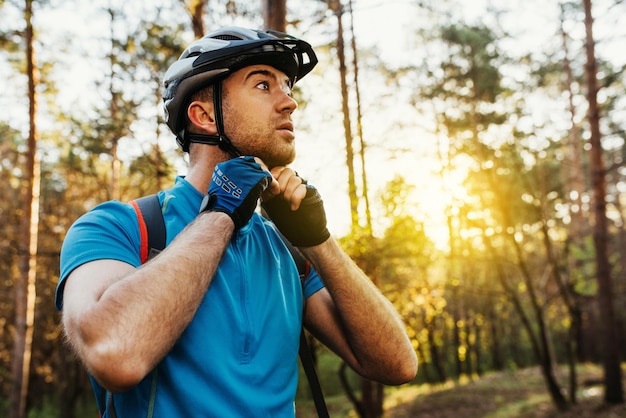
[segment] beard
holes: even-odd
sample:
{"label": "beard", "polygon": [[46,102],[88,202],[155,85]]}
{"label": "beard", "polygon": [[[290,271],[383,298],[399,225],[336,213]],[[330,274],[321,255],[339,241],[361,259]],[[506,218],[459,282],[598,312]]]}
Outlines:
{"label": "beard", "polygon": [[294,161],[296,153],[295,148],[292,144],[288,147],[282,146],[272,146],[256,150],[251,150],[249,155],[257,156],[271,169],[278,166],[286,166]]}
{"label": "beard", "polygon": [[225,133],[232,143],[242,155],[259,157],[270,169],[277,166],[285,166],[293,162],[296,156],[295,141],[292,137],[287,137],[285,134],[275,128],[280,125],[280,121],[271,121],[266,124],[258,123],[248,118],[239,117],[236,112],[232,112],[224,111],[224,119]]}
{"label": "beard", "polygon": [[277,166],[286,166],[294,161],[296,154],[295,145],[293,141],[285,142],[284,139],[278,139],[257,134],[252,134],[243,136],[239,133],[230,134],[226,134],[232,143],[243,156],[251,156],[260,158],[270,169]]}

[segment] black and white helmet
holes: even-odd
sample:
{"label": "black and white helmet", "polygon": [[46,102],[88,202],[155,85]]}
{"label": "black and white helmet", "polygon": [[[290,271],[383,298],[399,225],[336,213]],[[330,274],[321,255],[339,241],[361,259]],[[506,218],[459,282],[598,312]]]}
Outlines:
{"label": "black and white helmet", "polygon": [[[238,154],[223,131],[223,121],[221,115],[221,85],[220,81],[228,75],[246,66],[258,64],[270,65],[286,74],[293,84],[310,72],[317,63],[317,58],[311,46],[306,42],[279,32],[254,30],[237,27],[227,27],[211,33],[189,45],[175,63],[171,65],[165,75],[163,96],[165,112],[165,119],[169,127],[176,136],[179,146],[187,153],[190,141],[218,145],[231,154]],[[215,85],[214,103],[216,108],[218,136],[190,134],[186,133],[186,110],[192,94],[212,84]]]}

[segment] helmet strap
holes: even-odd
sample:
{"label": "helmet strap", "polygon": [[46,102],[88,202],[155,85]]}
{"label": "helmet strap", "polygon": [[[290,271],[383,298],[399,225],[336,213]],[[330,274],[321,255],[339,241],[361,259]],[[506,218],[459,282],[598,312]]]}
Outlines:
{"label": "helmet strap", "polygon": [[[218,146],[224,151],[229,154],[232,158],[236,158],[242,155],[231,143],[225,136],[221,135],[194,134],[190,133],[185,133],[185,136],[184,136],[186,144],[193,143],[197,143],[201,144]],[[187,144],[187,151],[189,149]]]}
{"label": "helmet strap", "polygon": [[216,135],[197,134],[187,133],[185,135],[185,139],[187,143],[196,143],[210,145],[220,145],[220,137]]}
{"label": "helmet strap", "polygon": [[217,145],[224,151],[234,158],[241,156],[241,154],[234,146],[230,140],[226,135],[224,131],[224,127],[222,107],[222,85],[221,81],[217,81],[214,85],[213,101],[216,126],[218,133],[217,135],[213,135],[190,133],[183,133],[184,139],[184,144],[197,143],[209,145]]}
{"label": "helmet strap", "polygon": [[235,147],[225,133],[223,116],[222,105],[222,81],[220,80],[214,83],[213,94],[213,99],[215,120],[220,142],[218,144],[221,149],[229,154],[234,158],[241,156],[241,154]]}

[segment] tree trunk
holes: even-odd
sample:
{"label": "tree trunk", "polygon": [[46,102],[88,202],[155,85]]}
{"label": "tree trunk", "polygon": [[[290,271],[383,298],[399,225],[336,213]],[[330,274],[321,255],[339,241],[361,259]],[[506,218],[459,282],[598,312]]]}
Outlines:
{"label": "tree trunk", "polygon": [[[530,319],[525,312],[517,293],[507,281],[505,272],[500,263],[496,259],[494,262],[496,274],[505,293],[513,305],[521,320],[522,325],[528,336],[536,360],[539,364],[549,393],[556,407],[560,410],[565,410],[568,406],[567,402],[563,395],[557,382],[554,373],[553,362],[548,341],[545,320],[542,313],[530,279],[529,274],[522,260],[520,247],[512,237],[513,244],[516,250],[519,266],[522,271],[527,289],[537,322],[538,335],[536,335]],[[483,235],[483,242],[490,253],[496,258],[496,253],[489,239]]]}
{"label": "tree trunk", "polygon": [[342,18],[343,12],[343,7],[340,0],[332,0],[330,5],[337,18],[337,54],[339,62],[340,81],[341,85],[342,107],[344,132],[346,143],[346,163],[348,171],[348,191],[350,203],[351,222],[351,226],[353,230],[358,227],[359,223],[358,208],[358,199],[355,179],[354,162],[353,137],[352,135],[349,105],[348,89],[346,77],[345,47],[344,43]]}
{"label": "tree trunk", "polygon": [[383,387],[380,383],[365,379],[361,379],[361,397],[365,413],[361,418],[379,418],[383,416],[383,398],[384,396]]}
{"label": "tree trunk", "polygon": [[473,345],[473,349],[475,360],[475,371],[478,376],[480,376],[483,374],[482,355],[482,349],[481,345],[482,337],[481,325],[475,321],[473,323],[475,336]]}
{"label": "tree trunk", "polygon": [[376,382],[366,379],[361,379],[360,383],[361,395],[360,400],[356,395],[349,383],[347,375],[347,364],[343,361],[339,370],[339,378],[346,395],[353,405],[356,412],[359,418],[381,418],[383,415],[383,399],[384,395],[383,386]]}
{"label": "tree trunk", "polygon": [[[116,66],[117,62],[114,27],[116,16],[116,11],[112,8],[108,9],[110,17],[110,36],[111,50],[109,54],[110,75],[109,86],[110,99],[109,106],[109,117],[112,124],[121,119],[119,116],[119,105],[118,107],[119,94],[114,87],[116,75]],[[111,163],[111,175],[107,199],[120,200],[120,176],[121,164],[118,155],[119,134],[113,131],[109,134],[112,134],[110,151],[112,160]]]}
{"label": "tree trunk", "polygon": [[[435,383],[431,376],[430,371],[430,367],[428,367],[428,363],[420,366],[420,373],[424,376],[424,380],[428,383]],[[424,344],[419,343],[417,348],[418,358],[423,359],[427,358],[424,349]]]}
{"label": "tree trunk", "polygon": [[[56,397],[59,410],[58,416],[64,418],[83,418],[77,417],[76,412],[79,401],[87,395],[91,396],[90,384],[88,377],[82,364],[71,350],[62,349],[57,351],[57,358],[56,365],[58,368],[58,377],[56,389]],[[95,414],[92,418],[96,418]]]}
{"label": "tree trunk", "polygon": [[591,10],[591,0],[583,0],[585,12],[586,42],[586,49],[587,63],[585,68],[587,85],[588,118],[591,134],[590,140],[591,148],[590,164],[594,204],[593,209],[594,213],[593,238],[595,248],[599,311],[601,316],[602,338],[604,353],[603,357],[605,392],[604,399],[606,403],[623,403],[623,393],[620,362],[620,350],[617,332],[612,293],[611,269],[607,251],[608,245],[608,230],[606,212],[606,183],[600,127],[600,111],[597,101],[598,86],[597,79],[597,65],[595,57],[595,48],[592,29],[593,21]]}
{"label": "tree trunk", "polygon": [[264,22],[264,30],[273,30],[282,32],[286,32],[286,15],[287,11],[286,4],[286,0],[262,0],[262,10]]}
{"label": "tree trunk", "polygon": [[[439,352],[435,338],[435,327],[432,321],[425,325],[427,326],[428,346],[430,351],[430,355],[431,361],[435,369],[437,376],[438,382],[443,383],[447,380],[445,369],[443,362],[442,357]],[[433,322],[435,319],[433,317]]]}
{"label": "tree trunk", "polygon": [[205,32],[204,18],[204,11],[208,0],[181,0],[185,8],[188,12],[191,18],[191,24],[195,39],[198,39],[204,36]]}
{"label": "tree trunk", "polygon": [[487,323],[489,324],[491,346],[492,368],[497,371],[500,371],[504,369],[504,363],[502,359],[500,343],[500,334],[498,330],[498,319],[495,307],[494,297],[489,299],[488,309],[489,319]]}
{"label": "tree trunk", "polygon": [[29,125],[28,148],[26,160],[25,175],[26,185],[23,200],[23,207],[24,215],[22,219],[19,261],[19,277],[16,283],[16,305],[14,351],[12,365],[12,386],[10,398],[9,418],[22,418],[26,416],[26,411],[32,349],[33,330],[36,296],[36,263],[39,215],[40,166],[37,154],[36,107],[36,67],[34,61],[34,36],[32,23],[33,17],[32,0],[25,0],[25,21],[26,59],[28,83],[29,113]]}
{"label": "tree trunk", "polygon": [[567,402],[563,395],[555,377],[553,365],[554,365],[553,357],[548,339],[548,331],[546,321],[533,285],[531,279],[531,275],[522,256],[522,251],[518,243],[512,235],[511,240],[516,252],[518,259],[518,264],[521,270],[529,297],[532,308],[535,314],[537,329],[540,354],[537,359],[539,360],[542,373],[552,399],[558,409],[562,411],[568,408]]}
{"label": "tree trunk", "polygon": [[353,60],[354,86],[356,103],[357,121],[357,135],[359,140],[360,150],[360,156],[362,171],[361,180],[362,178],[362,193],[365,212],[365,231],[370,237],[373,233],[372,222],[368,191],[368,184],[366,172],[365,156],[366,146],[364,139],[362,127],[362,120],[361,103],[358,74],[359,73],[358,54],[356,43],[356,38],[354,28],[354,21],[352,7],[352,0],[349,0],[350,25],[351,39],[351,45],[353,56]]}
{"label": "tree trunk", "polygon": [[[463,374],[463,362],[460,351],[462,345],[461,336],[461,330],[459,325],[461,322],[461,316],[459,310],[458,286],[453,285],[452,294],[453,301],[452,314],[453,319],[452,332],[453,346],[456,371],[456,376],[459,377]],[[454,273],[453,271],[450,278],[454,279]],[[455,266],[452,262],[451,267]],[[450,248],[452,248],[451,244]]]}

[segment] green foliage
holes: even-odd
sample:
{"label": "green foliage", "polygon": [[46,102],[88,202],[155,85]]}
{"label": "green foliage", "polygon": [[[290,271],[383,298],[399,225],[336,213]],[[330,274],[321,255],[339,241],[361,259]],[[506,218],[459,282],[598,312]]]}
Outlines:
{"label": "green foliage", "polygon": [[[500,73],[496,65],[500,57],[495,46],[496,36],[493,30],[482,25],[478,26],[469,26],[462,24],[454,24],[442,27],[440,36],[442,41],[448,44],[451,49],[449,62],[444,64],[445,77],[447,85],[444,93],[447,98],[451,92],[455,92],[461,96],[465,96],[467,91],[468,98],[474,101],[478,100],[490,103],[494,103],[503,91]],[[450,86],[449,81],[455,82]]]}

